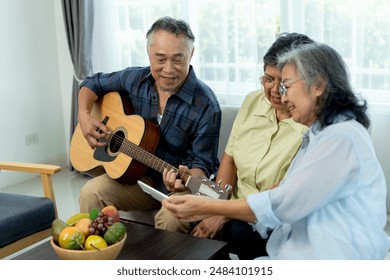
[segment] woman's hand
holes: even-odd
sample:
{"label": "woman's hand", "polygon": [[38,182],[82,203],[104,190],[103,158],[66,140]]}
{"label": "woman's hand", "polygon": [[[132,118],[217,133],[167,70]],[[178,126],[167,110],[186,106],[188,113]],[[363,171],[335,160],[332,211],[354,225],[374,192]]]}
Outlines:
{"label": "woman's hand", "polygon": [[211,202],[211,199],[203,196],[193,195],[174,195],[162,201],[162,205],[174,216],[179,220],[188,221],[197,221],[202,220],[210,216],[207,212],[207,204]]}
{"label": "woman's hand", "polygon": [[212,216],[203,220],[198,224],[197,224],[190,233],[194,236],[206,238],[210,238],[212,239],[216,237],[216,236],[221,230],[226,222],[227,222],[231,219],[221,216]]}

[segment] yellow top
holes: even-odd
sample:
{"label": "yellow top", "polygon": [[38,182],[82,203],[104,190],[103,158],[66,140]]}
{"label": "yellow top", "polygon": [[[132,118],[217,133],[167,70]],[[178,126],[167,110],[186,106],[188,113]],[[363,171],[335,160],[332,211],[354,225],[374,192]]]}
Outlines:
{"label": "yellow top", "polygon": [[303,133],[307,130],[306,126],[296,123],[290,118],[277,122],[275,111],[261,89],[248,94],[243,103],[236,117],[225,151],[229,155],[233,157],[237,168],[237,187],[232,198],[241,198],[246,197],[250,194],[266,190],[282,180],[292,160],[300,146]]}

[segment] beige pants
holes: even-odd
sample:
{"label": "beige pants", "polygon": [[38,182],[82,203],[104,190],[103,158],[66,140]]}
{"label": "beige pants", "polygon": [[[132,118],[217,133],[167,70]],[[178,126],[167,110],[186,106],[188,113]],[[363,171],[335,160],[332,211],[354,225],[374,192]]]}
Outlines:
{"label": "beige pants", "polygon": [[[168,210],[164,207],[162,206],[158,213],[156,214],[155,219],[155,228],[160,229],[161,229],[173,232],[179,232],[187,234],[189,234],[194,226],[194,223],[180,221],[170,214]],[[178,195],[189,194],[190,192],[191,191],[186,191],[184,192],[172,194],[174,195]]]}
{"label": "beige pants", "polygon": [[[162,207],[160,202],[154,199],[143,191],[138,185],[123,185],[112,179],[105,173],[90,180],[81,188],[79,201],[80,205],[80,212],[85,213],[89,213],[94,208],[102,209],[104,207],[108,205],[114,205],[119,210],[125,211],[161,208],[155,217],[155,228],[162,229],[174,232],[190,233],[193,226],[192,223],[184,222],[179,221],[168,212],[166,208]],[[151,180],[144,176],[141,181],[151,184]],[[190,193],[188,192],[179,193],[181,194]]]}
{"label": "beige pants", "polygon": [[[84,213],[90,211],[94,208],[102,209],[104,207],[108,205],[114,205],[119,210],[125,211],[149,209],[157,208],[161,207],[161,203],[157,201],[143,191],[137,184],[133,185],[123,185],[112,179],[107,174],[103,174],[88,181],[81,189],[79,201],[80,205],[80,211]],[[149,184],[152,182],[145,176],[142,180]]]}

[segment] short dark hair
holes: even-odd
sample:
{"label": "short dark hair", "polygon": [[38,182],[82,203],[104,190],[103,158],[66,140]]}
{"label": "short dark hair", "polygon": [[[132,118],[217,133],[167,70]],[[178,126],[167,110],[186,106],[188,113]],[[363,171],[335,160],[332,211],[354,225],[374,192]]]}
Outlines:
{"label": "short dark hair", "polygon": [[307,87],[312,85],[321,86],[324,82],[325,86],[323,94],[319,97],[316,112],[315,112],[321,128],[333,124],[340,115],[344,116],[348,119],[355,119],[367,129],[370,125],[370,120],[367,114],[367,102],[362,98],[358,98],[358,96],[353,90],[349,80],[349,73],[346,63],[338,52],[328,45],[320,43],[311,43],[313,44],[303,45],[290,51],[279,58],[278,68],[281,69],[287,64],[294,65]]}
{"label": "short dark hair", "polygon": [[264,69],[265,71],[266,66],[270,65],[271,66],[277,66],[278,62],[278,58],[279,56],[296,47],[305,44],[309,44],[315,42],[306,35],[294,32],[292,33],[284,32],[286,33],[281,33],[275,41],[271,46],[263,57]]}
{"label": "short dark hair", "polygon": [[182,20],[175,19],[168,16],[167,16],[160,18],[156,21],[153,24],[146,34],[147,42],[148,40],[147,46],[149,50],[150,39],[151,37],[156,31],[163,30],[173,34],[176,34],[176,36],[184,35],[187,39],[189,48],[193,48],[193,44],[195,40],[195,36],[194,36],[190,27],[189,24]]}

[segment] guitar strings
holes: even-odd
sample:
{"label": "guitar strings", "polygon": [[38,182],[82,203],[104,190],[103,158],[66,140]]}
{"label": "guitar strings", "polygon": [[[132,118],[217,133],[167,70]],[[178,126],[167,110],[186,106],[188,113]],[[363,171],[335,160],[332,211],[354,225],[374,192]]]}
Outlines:
{"label": "guitar strings", "polygon": [[[185,186],[189,178],[191,178],[191,182],[193,182],[201,186],[206,182],[204,181],[206,177],[201,178],[199,177],[194,177],[180,170],[158,158],[158,157],[147,151],[141,148],[129,140],[118,135],[114,133],[108,140],[107,145],[110,146],[111,141],[120,148],[117,150],[120,151],[131,157],[128,153],[125,151],[138,149],[139,153],[138,154],[139,158],[132,157],[133,158],[148,166],[149,165],[141,160],[142,156],[145,157],[145,155],[151,158],[160,163],[161,166],[166,168],[170,167],[176,171],[179,175]],[[214,189],[213,191],[221,194],[225,192],[225,190],[214,184],[210,185],[207,187]],[[161,173],[162,173],[162,169],[158,170],[156,166],[152,167],[153,168]],[[211,182],[213,182],[209,179],[206,179]],[[135,152],[135,153],[137,157],[137,152]]]}
{"label": "guitar strings", "polygon": [[[135,157],[131,157],[137,160],[146,165],[149,165],[145,161],[145,155],[154,160],[160,162],[161,168],[168,168],[170,167],[176,171],[180,176],[183,180],[187,181],[190,175],[167,163],[160,159],[156,156],[149,152],[142,149],[132,142],[127,139],[120,136],[114,133],[108,140],[107,144],[109,147],[112,141],[116,146],[121,147],[117,150],[121,151],[128,151],[135,150],[135,147],[139,148],[139,153],[135,152]],[[191,176],[194,181],[198,183],[202,183],[203,179]],[[157,166],[153,166],[153,168],[161,173],[164,171],[156,168]],[[129,156],[128,154],[124,152],[125,154]],[[135,158],[138,156],[140,158]]]}

